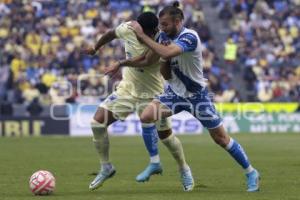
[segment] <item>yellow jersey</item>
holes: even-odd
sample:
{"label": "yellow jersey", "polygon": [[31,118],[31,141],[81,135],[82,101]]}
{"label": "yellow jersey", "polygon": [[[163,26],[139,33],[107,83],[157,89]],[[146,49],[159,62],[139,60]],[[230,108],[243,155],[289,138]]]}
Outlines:
{"label": "yellow jersey", "polygon": [[[163,81],[162,77],[160,73],[160,66],[158,61],[150,66],[141,67],[137,68],[131,67],[124,67],[122,76],[122,80],[117,88],[118,93],[122,94],[123,90],[125,94],[130,94],[135,97],[144,98],[152,98],[156,95],[163,93]],[[142,55],[144,53],[150,49],[138,40],[133,30],[128,27],[130,22],[126,22],[119,25],[115,30],[116,36],[125,42],[125,47],[126,59]]]}

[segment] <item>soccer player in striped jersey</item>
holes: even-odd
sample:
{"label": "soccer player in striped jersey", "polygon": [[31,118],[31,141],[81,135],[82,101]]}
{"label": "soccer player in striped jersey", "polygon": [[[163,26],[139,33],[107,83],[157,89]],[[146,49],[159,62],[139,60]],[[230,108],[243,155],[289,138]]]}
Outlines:
{"label": "soccer player in striped jersey", "polygon": [[132,22],[130,25],[140,39],[151,49],[161,57],[163,61],[168,61],[170,64],[170,79],[168,80],[169,86],[166,91],[145,108],[140,118],[143,123],[152,123],[163,118],[165,118],[182,111],[188,111],[201,122],[203,126],[207,128],[213,140],[228,152],[245,171],[247,179],[247,192],[254,192],[259,190],[259,174],[257,170],[253,168],[244,150],[241,145],[227,134],[222,124],[222,120],[216,111],[208,92],[206,85],[206,81],[203,76],[202,53],[201,41],[196,31],[187,28],[183,26],[183,22],[184,16],[182,10],[178,8],[178,1],[171,6],[167,6],[159,12],[159,22],[161,30],[158,43],[146,35],[138,23]]}
{"label": "soccer player in striped jersey", "polygon": [[[115,91],[102,102],[94,116],[92,124],[93,139],[96,149],[100,156],[101,169],[98,175],[91,183],[89,187],[92,191],[101,186],[106,180],[114,175],[116,171],[109,159],[109,140],[107,132],[107,127],[117,120],[123,120],[131,113],[136,112],[140,115],[145,107],[158,95],[163,92],[163,80],[160,73],[159,56],[148,51],[150,49],[138,39],[132,29],[129,28],[129,22],[120,24],[117,28],[104,34],[98,41],[94,48],[85,49],[84,52],[91,55],[95,54],[97,50],[105,44],[115,39],[121,39],[125,44],[126,60],[116,62],[109,73],[114,73],[121,66],[127,66],[123,68],[122,80]],[[148,181],[151,175],[162,173],[162,169],[158,152],[157,143],[157,131],[159,137],[163,143],[168,149],[176,160],[178,164],[181,176],[181,180],[185,191],[189,191],[193,189],[194,182],[190,169],[185,160],[183,149],[181,143],[177,137],[172,134],[169,120],[165,118],[155,123],[142,123],[142,134],[146,148],[150,156],[150,163],[145,170],[136,177],[137,182]],[[145,12],[140,15],[137,20],[143,30],[149,37],[153,38],[157,32],[158,18],[152,12]],[[138,59],[131,59],[131,58],[140,56]],[[187,176],[189,180],[187,183],[186,178]]]}

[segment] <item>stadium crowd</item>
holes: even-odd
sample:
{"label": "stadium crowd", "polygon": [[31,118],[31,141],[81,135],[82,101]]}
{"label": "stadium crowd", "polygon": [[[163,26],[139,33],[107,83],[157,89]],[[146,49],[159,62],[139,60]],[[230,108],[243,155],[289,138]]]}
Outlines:
{"label": "stadium crowd", "polygon": [[[38,98],[42,104],[47,105],[51,103],[60,104],[66,102],[94,101],[103,91],[103,85],[106,80],[96,75],[103,73],[104,69],[116,60],[124,57],[123,47],[121,41],[115,41],[100,50],[97,56],[91,57],[80,53],[81,48],[85,45],[94,45],[95,41],[107,30],[116,26],[122,22],[135,18],[141,11],[152,11],[157,12],[164,4],[171,3],[167,1],[112,1],[108,2],[91,0],[69,1],[64,0],[54,1],[24,1],[4,0],[0,5],[0,19],[2,25],[0,29],[1,77],[1,88],[0,99],[15,103],[29,103]],[[186,17],[186,23],[197,30],[205,43],[209,44],[211,37],[208,26],[204,23],[204,15],[197,1],[185,1],[183,5]],[[110,91],[122,76],[118,75],[109,81]],[[206,54],[213,54],[210,47],[205,50]],[[82,78],[80,74],[89,74]]]}
{"label": "stadium crowd", "polygon": [[225,44],[224,60],[235,70],[242,70],[244,74],[244,79],[247,92],[247,100],[252,101],[259,101],[266,102],[270,101],[287,102],[300,102],[300,39],[299,35],[300,21],[300,0],[294,0],[285,1],[277,0],[268,0],[264,1],[260,0],[254,1],[234,0],[228,1],[221,1],[217,4],[219,11],[219,17],[229,25],[231,31]]}
{"label": "stadium crowd", "polygon": [[[47,106],[52,103],[59,104],[66,102],[94,102],[103,92],[104,81],[108,81],[110,92],[121,78],[120,74],[108,80],[98,75],[103,73],[105,68],[118,59],[124,58],[123,44],[119,41],[115,41],[101,49],[97,55],[92,57],[80,53],[82,47],[93,44],[105,31],[116,26],[122,22],[135,18],[140,12],[147,11],[157,12],[163,6],[172,1],[166,0],[146,0],[142,1],[134,0],[127,1],[121,0],[102,1],[90,0],[30,1],[26,0],[1,0],[0,8],[0,101],[21,104],[40,103]],[[228,22],[232,31],[225,45],[224,64],[215,51],[212,35],[199,2],[195,0],[183,0],[182,5],[185,15],[186,26],[194,28],[199,34],[203,43],[204,70],[210,88],[215,94],[216,101],[242,101],[242,100],[234,85],[235,81],[232,75],[234,71],[245,71],[244,78],[249,95],[244,101],[299,101],[300,60],[299,53],[300,44],[299,35],[299,5],[285,1],[245,1],[241,0],[223,1],[217,1],[217,7],[220,12],[220,17]],[[227,65],[232,67],[227,69]]]}

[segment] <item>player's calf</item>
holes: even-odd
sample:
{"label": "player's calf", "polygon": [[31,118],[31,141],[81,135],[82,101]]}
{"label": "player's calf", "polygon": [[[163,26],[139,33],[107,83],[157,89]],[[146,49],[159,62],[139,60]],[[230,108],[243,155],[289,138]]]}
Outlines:
{"label": "player's calf", "polygon": [[245,151],[241,145],[227,134],[225,131],[224,127],[222,125],[217,128],[213,129],[209,129],[211,135],[215,142],[227,150],[227,151],[244,170],[245,170],[247,179],[247,184],[248,188],[247,191],[250,192],[258,191],[259,189],[259,174],[256,169],[253,168],[251,164]]}

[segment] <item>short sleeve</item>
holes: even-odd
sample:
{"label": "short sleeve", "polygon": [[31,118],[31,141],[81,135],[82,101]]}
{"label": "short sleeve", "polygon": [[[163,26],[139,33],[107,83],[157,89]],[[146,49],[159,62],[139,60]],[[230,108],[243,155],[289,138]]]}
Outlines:
{"label": "short sleeve", "polygon": [[117,38],[124,39],[126,36],[127,35],[131,32],[133,32],[128,28],[128,24],[126,23],[121,23],[120,25],[116,27],[115,31]]}
{"label": "short sleeve", "polygon": [[195,34],[191,33],[186,33],[182,35],[176,40],[178,41],[174,42],[181,48],[183,52],[190,52],[195,50],[197,46],[198,40],[197,41],[197,36]]}

